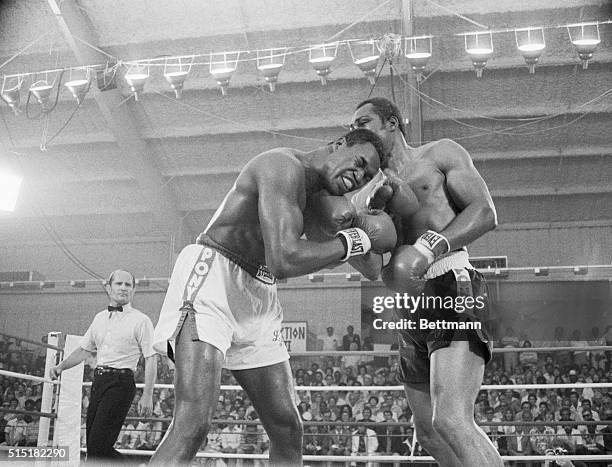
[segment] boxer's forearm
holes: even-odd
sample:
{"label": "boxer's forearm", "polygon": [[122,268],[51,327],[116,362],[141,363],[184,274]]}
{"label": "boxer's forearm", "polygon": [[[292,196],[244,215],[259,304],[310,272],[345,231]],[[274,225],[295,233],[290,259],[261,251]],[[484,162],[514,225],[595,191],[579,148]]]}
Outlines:
{"label": "boxer's forearm", "polygon": [[454,218],[452,222],[441,231],[439,233],[445,236],[449,243],[451,251],[469,245],[487,232],[493,229],[497,226],[497,218],[494,206],[487,203],[474,203],[469,205]]}
{"label": "boxer's forearm", "polygon": [[346,250],[343,243],[338,237],[330,241],[319,243],[306,240],[300,240],[283,246],[277,251],[268,253],[268,249],[266,249],[266,263],[278,279],[283,278],[296,277],[316,272],[331,264],[338,264],[346,254]]}

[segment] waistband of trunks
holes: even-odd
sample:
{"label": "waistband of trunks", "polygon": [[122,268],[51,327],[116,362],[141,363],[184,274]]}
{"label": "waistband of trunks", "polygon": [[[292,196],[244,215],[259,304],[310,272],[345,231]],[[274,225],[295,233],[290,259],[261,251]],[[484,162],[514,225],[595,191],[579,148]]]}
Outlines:
{"label": "waistband of trunks", "polygon": [[453,251],[439,258],[430,265],[424,277],[426,279],[432,279],[442,275],[453,269],[474,269],[474,267],[470,264],[467,249],[463,248],[463,249]]}
{"label": "waistband of trunks", "polygon": [[267,266],[254,263],[233,252],[206,234],[201,234],[198,239],[198,243],[212,248],[219,252],[222,255],[243,269],[254,278],[264,283],[272,285],[276,283],[276,278]]}

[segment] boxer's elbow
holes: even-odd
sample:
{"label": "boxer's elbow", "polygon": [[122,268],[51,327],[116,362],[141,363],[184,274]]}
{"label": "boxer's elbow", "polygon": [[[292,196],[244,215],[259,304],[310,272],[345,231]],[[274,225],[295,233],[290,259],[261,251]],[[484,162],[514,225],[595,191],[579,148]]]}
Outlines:
{"label": "boxer's elbow", "polygon": [[495,208],[492,204],[488,204],[482,208],[480,216],[482,222],[483,228],[484,226],[486,232],[490,231],[496,228],[498,224],[497,214]]}

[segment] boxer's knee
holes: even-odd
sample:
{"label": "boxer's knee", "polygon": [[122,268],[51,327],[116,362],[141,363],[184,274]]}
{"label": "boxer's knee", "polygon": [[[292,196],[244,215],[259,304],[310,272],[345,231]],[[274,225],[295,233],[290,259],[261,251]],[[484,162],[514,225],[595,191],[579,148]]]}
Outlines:
{"label": "boxer's knee", "polygon": [[416,423],[415,426],[416,439],[421,446],[428,452],[433,455],[437,455],[442,449],[443,440],[433,427],[432,423]]}
{"label": "boxer's knee", "polygon": [[178,403],[173,421],[173,428],[178,431],[185,440],[194,443],[201,443],[207,435],[211,425],[212,419],[212,412],[201,405],[186,403]]}
{"label": "boxer's knee", "polygon": [[293,410],[286,410],[275,415],[270,428],[266,427],[270,438],[273,438],[282,443],[290,443],[291,445],[300,444],[303,436],[303,424],[298,412]]}

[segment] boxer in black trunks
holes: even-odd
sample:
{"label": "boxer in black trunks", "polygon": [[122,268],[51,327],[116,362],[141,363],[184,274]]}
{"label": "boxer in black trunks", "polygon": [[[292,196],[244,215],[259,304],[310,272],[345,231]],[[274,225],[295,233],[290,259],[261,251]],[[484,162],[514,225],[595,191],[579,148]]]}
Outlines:
{"label": "boxer in black trunks", "polygon": [[[480,466],[501,467],[503,463],[493,444],[474,421],[474,402],[482,382],[485,364],[491,357],[491,343],[486,331],[487,293],[482,276],[469,264],[466,246],[496,226],[496,211],[487,187],[465,149],[453,141],[444,139],[413,148],[406,144],[402,117],[397,107],[385,98],[373,98],[358,104],[352,120],[352,128],[364,128],[373,131],[382,139],[389,158],[389,165],[385,172],[387,189],[368,197],[368,201],[382,203],[394,219],[398,235],[398,245],[387,264],[383,266],[383,256],[373,252],[352,263],[368,277],[382,276],[384,282],[392,290],[412,295],[432,298],[431,304],[400,317],[414,320],[417,328],[400,332],[402,377],[410,406],[413,412],[418,441],[441,465],[471,467]],[[458,310],[455,305],[450,309],[441,303],[467,303],[467,297],[472,297],[473,306]],[[419,329],[422,319],[435,328]],[[373,206],[356,206],[357,212]]]}
{"label": "boxer in black trunks", "polygon": [[395,228],[387,215],[355,217],[353,225],[322,244],[302,239],[304,211],[311,198],[321,191],[337,197],[363,186],[381,169],[382,143],[373,132],[361,129],[352,131],[328,146],[307,153],[289,148],[280,148],[261,153],[246,164],[196,245],[186,245],[177,258],[154,335],[154,350],[175,357],[175,408],[173,421],[150,463],[162,467],[189,464],[207,435],[218,399],[222,367],[229,368],[252,402],[270,439],[270,465],[301,465],[303,431],[298,411],[293,400],[294,392],[287,351],[279,335],[282,313],[277,297],[276,279],[305,275],[371,250],[388,251],[396,244]]}

